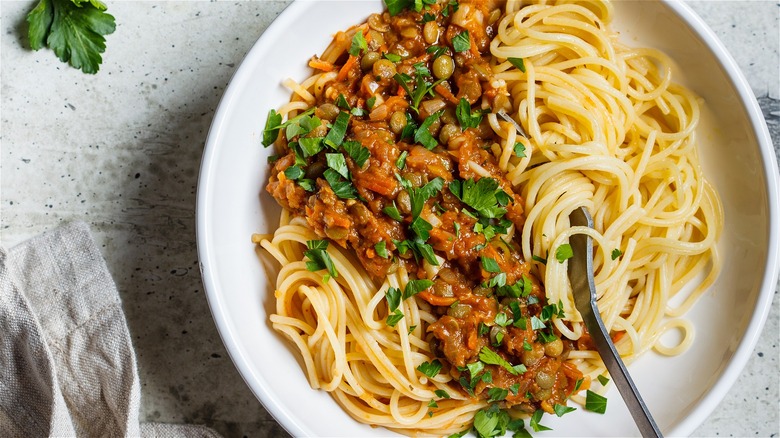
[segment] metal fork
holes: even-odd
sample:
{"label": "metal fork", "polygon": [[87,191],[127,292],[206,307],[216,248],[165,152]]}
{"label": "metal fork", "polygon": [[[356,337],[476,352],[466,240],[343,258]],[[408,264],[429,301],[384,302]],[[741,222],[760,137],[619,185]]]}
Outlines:
{"label": "metal fork", "polygon": [[[663,437],[646,405],[642,399],[623,362],[616,350],[599,314],[596,301],[596,292],[593,274],[593,261],[592,257],[593,247],[591,236],[580,234],[571,235],[569,240],[573,251],[573,257],[569,259],[568,274],[573,291],[575,305],[582,317],[586,327],[604,363],[629,410],[643,437]],[[588,211],[584,206],[574,210],[569,217],[572,226],[585,226],[593,228],[593,221]]]}

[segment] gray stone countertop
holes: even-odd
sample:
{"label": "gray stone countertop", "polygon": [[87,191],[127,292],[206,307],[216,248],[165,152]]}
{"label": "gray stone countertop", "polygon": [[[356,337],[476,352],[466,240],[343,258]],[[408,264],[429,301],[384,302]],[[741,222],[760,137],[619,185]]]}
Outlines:
{"label": "gray stone countertop", "polygon": [[[142,391],[141,418],[146,421],[205,424],[228,436],[279,436],[285,433],[256,400],[235,369],[223,347],[209,311],[199,273],[195,237],[195,193],[202,149],[212,116],[227,83],[246,52],[287,3],[275,1],[223,2],[171,1],[108,1],[109,11],[118,19],[117,31],[108,37],[103,66],[96,76],[85,75],[59,62],[50,50],[28,51],[24,16],[34,5],[33,0],[0,2],[1,187],[1,243],[5,248],[68,221],[88,221],[120,291],[137,354]],[[746,75],[764,111],[777,151],[780,144],[780,65],[778,58],[780,19],[778,1],[737,1],[688,2],[723,40]],[[779,426],[778,301],[776,294],[765,329],[745,370],[725,399],[694,435],[698,436],[778,436]]]}

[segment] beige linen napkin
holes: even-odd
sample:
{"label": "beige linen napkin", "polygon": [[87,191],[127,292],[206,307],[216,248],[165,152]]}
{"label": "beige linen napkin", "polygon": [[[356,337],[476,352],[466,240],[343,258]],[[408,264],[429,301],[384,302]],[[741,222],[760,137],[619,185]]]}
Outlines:
{"label": "beige linen napkin", "polygon": [[134,351],[116,288],[103,259],[92,239],[87,225],[82,222],[64,226],[23,243],[7,251],[0,247],[0,436],[79,436],[90,437],[137,436],[167,438],[180,437],[219,437],[207,427],[148,423],[139,425],[140,389]]}

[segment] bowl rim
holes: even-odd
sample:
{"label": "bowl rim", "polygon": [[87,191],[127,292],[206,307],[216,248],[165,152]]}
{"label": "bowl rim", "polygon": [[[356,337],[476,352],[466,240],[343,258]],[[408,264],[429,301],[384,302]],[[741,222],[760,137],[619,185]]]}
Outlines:
{"label": "bowl rim", "polygon": [[[725,72],[747,114],[759,147],[767,191],[768,239],[766,267],[759,289],[753,314],[744,329],[743,335],[729,362],[715,382],[685,418],[674,426],[667,435],[689,436],[717,407],[742,373],[758,341],[770,310],[780,267],[780,180],[773,144],[764,116],[747,80],[734,59],[720,40],[704,21],[682,0],[659,0],[681,19],[709,49]],[[200,272],[207,299],[218,333],[235,367],[256,398],[283,428],[293,436],[312,435],[310,431],[298,424],[280,404],[262,376],[258,376],[243,353],[236,334],[230,327],[229,314],[224,304],[216,277],[212,270],[215,264],[214,253],[208,238],[212,227],[209,214],[205,209],[213,195],[210,190],[213,186],[215,157],[228,109],[240,93],[239,85],[246,82],[249,70],[241,67],[254,63],[261,50],[261,41],[280,37],[286,30],[284,16],[293,16],[305,9],[312,0],[295,0],[277,16],[253,45],[236,69],[218,105],[208,132],[202,157],[196,194],[196,239]]]}

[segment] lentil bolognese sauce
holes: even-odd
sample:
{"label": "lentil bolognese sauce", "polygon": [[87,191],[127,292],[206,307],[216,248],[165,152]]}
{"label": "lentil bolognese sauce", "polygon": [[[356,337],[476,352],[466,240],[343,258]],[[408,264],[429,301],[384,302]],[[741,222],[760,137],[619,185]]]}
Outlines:
{"label": "lentil bolognese sauce", "polygon": [[[522,57],[495,57],[522,23],[538,27],[537,34],[570,26],[573,33],[602,32],[612,6],[600,0],[583,1],[583,5],[534,5],[524,18],[520,2],[493,0],[385,0],[387,10],[344,32],[338,32],[324,53],[308,61],[315,73],[303,83],[284,82],[294,92],[290,103],[269,112],[262,144],[276,146],[266,189],[284,209],[279,229],[271,236],[253,236],[282,266],[276,285],[277,313],[270,317],[275,329],[288,336],[300,351],[311,386],[327,390],[356,420],[408,434],[449,434],[471,429],[483,437],[524,429],[523,416],[537,432],[543,412],[560,416],[573,410],[566,401],[589,388],[596,375],[605,384],[594,348],[559,280],[561,266],[571,254],[564,235],[544,235],[547,226],[525,224],[529,208],[549,208],[551,198],[571,207],[561,217],[577,205],[568,195],[616,206],[595,216],[605,236],[595,235],[597,247],[612,255],[596,259],[599,283],[621,297],[605,319],[625,356],[651,349],[660,333],[672,327],[687,330],[683,323],[660,326],[666,302],[649,304],[656,273],[630,264],[653,265],[636,241],[669,231],[645,231],[626,200],[633,195],[648,212],[669,187],[647,181],[653,158],[641,148],[646,143],[666,160],[677,152],[657,152],[669,144],[684,149],[698,116],[693,97],[673,87],[656,71],[626,54],[627,64],[652,78],[624,80],[610,64],[567,39],[553,52],[551,43],[528,52],[534,63],[526,65]],[[673,240],[702,241],[696,257],[672,258],[657,247],[674,244],[654,240],[662,264],[669,262],[675,278],[688,279],[715,256],[713,244],[719,225],[717,194],[687,166],[679,173],[695,175],[699,204],[680,202],[688,212]],[[543,84],[561,80],[541,67],[552,64],[573,73],[580,54],[625,95],[657,103],[632,107],[610,90],[599,110],[620,113],[589,124],[582,112],[591,110],[583,97],[581,113],[543,94],[560,92],[563,86]],[[533,186],[524,172],[541,173],[556,163],[555,146],[587,142],[623,145],[623,159],[650,190],[596,163],[592,169],[568,165],[559,172],[560,193]],[[607,400],[587,390],[590,409],[602,412]],[[586,86],[608,88],[597,79],[584,75]],[[529,167],[531,148],[547,147]],[[652,312],[660,316],[641,318],[634,329],[635,312]],[[614,56],[615,51],[601,38],[603,57]],[[569,98],[587,88],[566,84]],[[699,289],[715,279],[718,260]],[[530,136],[517,124],[527,113]],[[534,91],[550,103],[539,111]],[[611,120],[603,135],[593,127],[607,119]],[[568,159],[579,150],[570,147],[559,154]],[[545,276],[556,285],[555,290],[545,291]],[[515,121],[497,118],[503,112],[515,115]],[[539,92],[523,83],[541,82]],[[698,166],[688,154],[680,161]],[[584,195],[569,185],[592,191]],[[672,202],[659,207],[666,215]]]}

